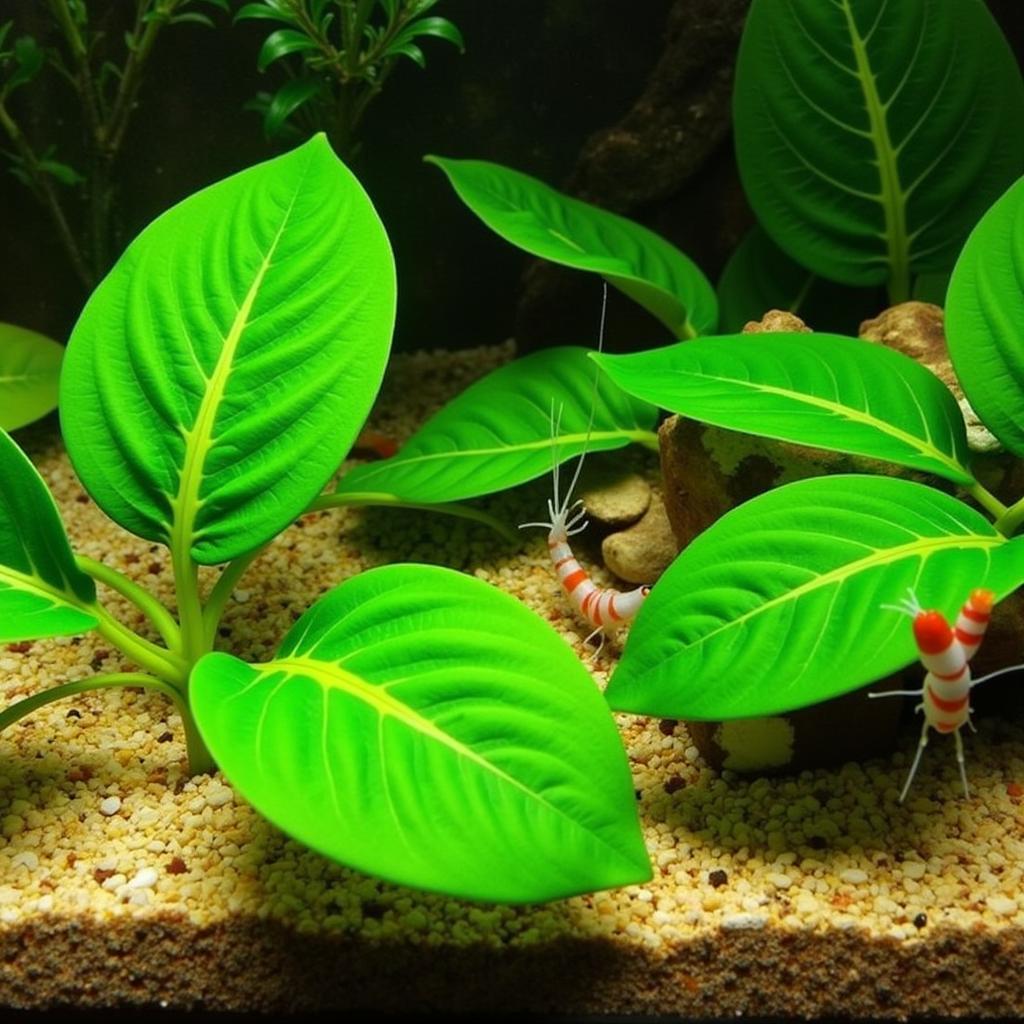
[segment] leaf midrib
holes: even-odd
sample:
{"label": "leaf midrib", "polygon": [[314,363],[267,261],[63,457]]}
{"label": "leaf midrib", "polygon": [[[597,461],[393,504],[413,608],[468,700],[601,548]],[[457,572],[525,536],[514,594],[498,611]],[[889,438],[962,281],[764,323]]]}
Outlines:
{"label": "leaf midrib", "polygon": [[909,290],[909,255],[910,241],[907,230],[906,211],[906,195],[901,185],[896,151],[889,134],[886,116],[887,110],[878,93],[876,80],[867,51],[867,47],[857,28],[849,0],[841,0],[853,51],[870,126],[870,136],[874,146],[879,174],[889,268],[890,299],[894,304],[910,297],[902,292]]}
{"label": "leaf midrib", "polygon": [[[588,439],[587,433],[562,434],[553,442],[550,438],[541,440],[488,448],[468,449],[424,453],[403,458],[400,453],[387,460],[374,464],[369,464],[359,467],[364,481],[382,472],[387,472],[402,467],[416,465],[440,459],[456,460],[546,449],[556,445],[583,443]],[[617,440],[625,438],[633,442],[639,442],[656,436],[655,432],[642,430],[618,430],[614,431],[594,431],[589,434],[590,441]]]}
{"label": "leaf midrib", "polygon": [[212,374],[209,378],[193,427],[185,431],[185,453],[178,492],[171,502],[173,518],[171,537],[172,551],[190,552],[195,539],[195,521],[202,504],[199,495],[205,475],[205,463],[213,444],[213,431],[243,333],[248,325],[250,315],[283,234],[289,222],[299,191],[297,187],[282,217],[280,225],[231,324]]}
{"label": "leaf midrib", "polygon": [[0,375],[0,385],[29,382],[39,380],[56,379],[59,371],[55,369],[50,371],[36,371],[19,374],[9,375]]}
{"label": "leaf midrib", "polygon": [[687,650],[702,647],[719,634],[741,626],[750,620],[780,605],[796,600],[818,589],[838,583],[876,566],[896,562],[913,555],[923,556],[925,562],[933,553],[949,548],[992,549],[1006,542],[1002,536],[982,537],[976,534],[956,534],[941,538],[918,538],[913,542],[893,548],[875,549],[873,554],[816,576],[807,582],[787,591],[724,623],[693,641],[682,646]]}
{"label": "leaf midrib", "polygon": [[383,719],[390,716],[412,729],[452,750],[457,756],[466,758],[479,767],[522,793],[532,802],[543,806],[552,813],[569,822],[574,829],[582,829],[596,841],[628,862],[630,856],[608,841],[604,836],[571,817],[563,810],[449,734],[438,728],[435,724],[392,696],[385,690],[342,668],[338,664],[321,662],[301,656],[295,656],[252,667],[264,676],[282,670],[288,677],[305,676],[326,689],[338,689],[368,706]]}

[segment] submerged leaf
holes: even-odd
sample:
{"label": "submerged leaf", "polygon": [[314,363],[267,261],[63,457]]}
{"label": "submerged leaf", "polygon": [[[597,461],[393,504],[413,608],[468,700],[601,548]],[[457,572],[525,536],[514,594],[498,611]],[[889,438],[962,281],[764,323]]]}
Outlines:
{"label": "submerged leaf", "polygon": [[139,536],[169,544],[205,565],[226,561],[263,544],[301,513],[323,488],[356,437],[378,389],[390,343],[395,304],[394,266],[386,235],[367,196],[320,135],[290,153],[237,174],[190,197],[157,219],[135,240],[94,293],[72,334],[62,380],[62,423],[71,458],[86,487],[108,515]]}
{"label": "submerged leaf", "polygon": [[[360,466],[343,476],[336,491],[340,494],[378,495],[389,500],[423,503],[450,502],[487,494],[523,483],[551,471],[554,451],[559,463],[584,450],[606,450],[621,447],[632,441],[655,441],[652,432],[658,416],[656,407],[631,397],[604,376],[598,383],[592,424],[589,417],[595,393],[595,374],[586,349],[567,347],[543,350],[500,367],[466,389],[436,414],[392,458]],[[552,441],[552,411],[559,417],[559,437]]]}
{"label": "submerged leaf", "polygon": [[191,696],[201,734],[229,779],[259,811],[298,840],[346,864],[395,882],[478,900],[533,902],[645,880],[651,873],[637,818],[632,783],[620,738],[600,693],[563,638],[515,599],[471,577],[436,567],[395,565],[366,571],[327,594],[296,623],[272,662],[252,666],[221,652],[205,656],[191,675]]}
{"label": "submerged leaf", "polygon": [[779,714],[843,694],[891,673],[914,659],[916,650],[906,616],[880,606],[900,600],[911,587],[924,605],[954,614],[974,587],[984,586],[1003,597],[1024,582],[1024,539],[1006,540],[982,515],[952,497],[919,484],[894,478],[841,475],[799,481],[766,493],[734,509],[695,539],[657,582],[635,622],[606,694],[614,710],[698,720]]}
{"label": "submerged leaf", "polygon": [[458,160],[429,156],[425,160],[442,168],[461,199],[484,223],[504,239],[533,255],[580,270],[595,272],[657,317],[678,337],[688,337],[713,331],[718,315],[716,294],[702,272],[689,258],[659,235],[632,221],[556,191],[539,180],[500,165],[476,160]]}
{"label": "submerged leaf", "polygon": [[5,432],[0,431],[0,642],[23,640],[81,633],[94,628],[99,622],[89,607],[95,605],[96,592],[92,580],[77,568],[54,502],[45,484],[28,458]]}
{"label": "submerged leaf", "polygon": [[1015,455],[1024,455],[1024,181],[1023,177],[986,213],[969,238],[956,265],[948,291],[945,325],[951,360],[969,403],[992,433]]}
{"label": "submerged leaf", "polygon": [[871,342],[836,335],[782,332],[706,338],[624,356],[593,355],[604,371],[624,390],[669,410],[722,427],[792,442],[885,460],[935,474],[961,484],[972,483],[965,425],[958,404],[950,392],[934,375],[907,356]]}
{"label": "submerged leaf", "polygon": [[992,200],[1024,169],[1024,83],[1011,50],[986,6],[977,0],[753,0],[746,22],[738,58],[734,103],[737,156],[745,191],[763,227],[793,258],[833,280],[853,285],[888,284],[893,303],[908,299],[912,274],[948,270],[973,224]]}
{"label": "submerged leaf", "polygon": [[10,431],[35,421],[53,410],[57,406],[60,373],[64,350],[62,346],[41,334],[13,325],[0,323],[0,428]]}

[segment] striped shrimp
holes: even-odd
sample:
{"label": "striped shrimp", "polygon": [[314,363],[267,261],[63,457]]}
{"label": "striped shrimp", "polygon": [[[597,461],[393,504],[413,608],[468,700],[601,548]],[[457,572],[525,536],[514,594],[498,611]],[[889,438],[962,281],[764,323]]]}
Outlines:
{"label": "striped shrimp", "polygon": [[921,690],[893,691],[869,694],[873,697],[898,696],[922,696],[922,702],[914,710],[924,712],[924,721],[915,757],[899,799],[902,804],[908,792],[928,740],[929,727],[940,733],[954,733],[956,754],[965,796],[970,797],[960,730],[965,724],[974,731],[969,703],[970,689],[982,682],[1011,669],[1003,669],[972,681],[969,662],[980,646],[989,622],[995,596],[992,591],[980,588],[972,591],[960,611],[953,627],[939,610],[923,610],[912,590],[902,604],[882,606],[909,615],[913,620],[913,631],[920,659],[927,673]]}
{"label": "striped shrimp", "polygon": [[[571,602],[583,619],[594,628],[584,642],[601,633],[601,642],[595,654],[600,652],[606,633],[614,632],[634,618],[650,592],[650,586],[641,586],[625,592],[612,588],[603,588],[596,585],[572,552],[569,539],[587,529],[586,511],[582,499],[572,500],[572,494],[579,479],[586,453],[586,441],[564,497],[560,496],[560,469],[555,444],[560,432],[562,405],[556,415],[553,400],[551,412],[553,497],[547,501],[548,520],[520,524],[520,528],[535,527],[547,529],[549,553],[557,576]],[[605,282],[599,336],[598,351],[602,351],[608,286]],[[595,376],[587,435],[588,440],[592,429],[597,396],[597,376]]]}

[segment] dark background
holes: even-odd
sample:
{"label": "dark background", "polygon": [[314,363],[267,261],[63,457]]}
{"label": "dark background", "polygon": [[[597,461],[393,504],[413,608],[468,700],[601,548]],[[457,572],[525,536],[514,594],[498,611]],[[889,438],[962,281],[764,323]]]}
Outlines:
{"label": "dark background", "polygon": [[[427,69],[403,61],[368,111],[354,168],[376,204],[394,246],[400,283],[396,348],[455,348],[499,342],[514,333],[529,345],[593,340],[601,290],[588,275],[531,266],[528,258],[490,233],[459,202],[438,169],[422,164],[424,153],[499,161],[641,220],[666,235],[698,261],[713,279],[749,222],[732,159],[725,96],[746,0],[441,0],[435,11],[458,24],[467,42],[464,56],[440,40],[426,40]],[[241,108],[255,92],[281,80],[255,71],[256,53],[271,23],[247,22],[235,26],[215,12],[216,30],[183,24],[165,29],[150,64],[119,169],[119,221],[125,242],[162,210],[199,188],[280,150],[263,140],[259,116]],[[41,208],[5,168],[0,175],[0,318],[65,340],[85,298]],[[10,105],[37,138],[58,136],[61,155],[73,156],[78,136],[77,106],[60,79],[49,74],[17,93]],[[653,320],[613,294],[608,335],[643,335],[643,345],[663,340]],[[38,0],[0,0],[0,21],[14,18],[17,31],[47,36],[45,5]],[[988,0],[1017,54],[1024,52],[1024,4],[1019,0]],[[691,162],[665,153],[670,129],[681,153],[694,152]],[[125,0],[105,0],[111,11],[132,6]],[[104,0],[91,0],[91,10],[105,11]]]}

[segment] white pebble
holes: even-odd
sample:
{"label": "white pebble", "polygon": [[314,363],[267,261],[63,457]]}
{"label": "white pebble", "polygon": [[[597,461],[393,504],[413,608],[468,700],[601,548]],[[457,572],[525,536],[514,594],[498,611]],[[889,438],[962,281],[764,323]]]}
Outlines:
{"label": "white pebble", "polygon": [[909,861],[902,864],[902,869],[904,876],[915,881],[921,879],[924,875],[926,870],[926,866],[923,862],[917,861]]}
{"label": "white pebble", "polygon": [[211,789],[206,793],[205,803],[211,807],[220,807],[232,801],[234,796],[232,788],[220,786]]}
{"label": "white pebble", "polygon": [[1017,912],[1018,906],[1016,901],[1005,896],[999,895],[994,895],[986,899],[986,903],[989,909],[1001,916],[1010,916]]}
{"label": "white pebble", "polygon": [[153,887],[156,883],[158,879],[158,873],[153,867],[147,867],[138,871],[127,884],[129,889],[133,890]]}
{"label": "white pebble", "polygon": [[26,850],[18,853],[13,857],[11,862],[13,867],[24,866],[31,870],[38,868],[39,862],[38,856],[34,851]]}
{"label": "white pebble", "polygon": [[842,882],[855,885],[867,882],[868,876],[865,871],[858,869],[847,869],[842,872],[839,877]]}
{"label": "white pebble", "polygon": [[234,591],[233,596],[234,600],[239,603],[245,603],[249,600],[251,595],[249,590],[243,589],[238,589]]}
{"label": "white pebble", "polygon": [[109,891],[115,891],[121,886],[125,884],[127,880],[125,875],[121,873],[117,873],[105,879],[102,883],[102,889]]}
{"label": "white pebble", "polygon": [[788,889],[793,883],[792,878],[784,873],[770,873],[767,880],[778,889]]}
{"label": "white pebble", "polygon": [[115,795],[107,797],[101,802],[99,808],[102,815],[111,816],[117,813],[121,807],[121,798]]}

